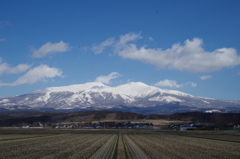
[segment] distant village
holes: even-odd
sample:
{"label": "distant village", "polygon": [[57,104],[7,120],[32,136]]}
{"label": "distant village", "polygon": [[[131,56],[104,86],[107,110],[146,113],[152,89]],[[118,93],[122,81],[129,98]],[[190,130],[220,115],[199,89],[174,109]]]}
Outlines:
{"label": "distant village", "polygon": [[[125,122],[105,121],[107,122],[97,122],[99,123],[86,122],[70,124],[55,124],[51,125],[51,128],[56,129],[147,129],[158,130],[162,129],[167,130],[178,130],[182,131],[189,130],[240,130],[240,125],[229,127],[220,127],[208,126],[195,122],[191,122],[187,123],[187,122],[180,123],[176,123],[165,126],[155,125],[151,123],[131,122],[130,121],[126,122]],[[49,125],[38,122],[39,123],[33,125],[29,124],[25,124],[19,127],[22,127],[20,128],[35,129],[49,128]]]}
{"label": "distant village", "polygon": [[[97,122],[99,123],[86,122],[70,124],[54,124],[53,123],[52,128],[57,129],[117,129],[138,129],[160,129],[163,127],[159,126],[155,126],[151,123],[129,122],[122,122],[109,121],[105,122]],[[23,128],[42,128],[47,127],[47,125],[39,123],[39,125],[37,126],[25,125],[21,127]]]}

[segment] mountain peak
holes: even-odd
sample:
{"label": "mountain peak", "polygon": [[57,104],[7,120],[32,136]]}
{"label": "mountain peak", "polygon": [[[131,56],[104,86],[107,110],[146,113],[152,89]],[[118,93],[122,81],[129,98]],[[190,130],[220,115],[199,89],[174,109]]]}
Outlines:
{"label": "mountain peak", "polygon": [[144,83],[140,82],[129,82],[129,83],[117,86],[116,89],[121,92],[127,95],[134,96],[144,96],[148,94],[153,94],[158,92],[162,89],[160,89],[156,87],[150,86]]}
{"label": "mountain peak", "polygon": [[[115,87],[111,87],[107,86],[100,82],[89,82],[82,84],[78,84],[60,87],[51,87],[41,90],[39,90],[33,93],[20,96],[4,98],[0,98],[0,108],[12,110],[17,109],[42,109],[49,108],[66,110],[71,109],[81,110],[96,109],[100,110],[111,109],[119,109],[119,110],[131,108],[142,110],[146,113],[148,107],[152,107],[149,111],[153,109],[157,111],[162,111],[174,109],[174,111],[193,110],[214,110],[219,107],[224,109],[230,106],[233,108],[240,108],[240,103],[236,102],[228,101],[222,101],[205,98],[201,98],[192,96],[188,94],[178,91],[161,89],[157,87],[148,85],[144,83],[140,82],[131,82],[121,85]],[[168,108],[166,106],[172,106]]]}

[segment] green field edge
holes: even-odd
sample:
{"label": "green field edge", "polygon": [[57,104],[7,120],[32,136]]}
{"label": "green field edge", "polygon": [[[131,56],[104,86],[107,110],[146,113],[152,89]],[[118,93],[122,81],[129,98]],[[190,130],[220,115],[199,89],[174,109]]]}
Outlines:
{"label": "green field edge", "polygon": [[118,152],[117,154],[118,150],[118,144],[120,135],[118,133],[118,138],[116,143],[115,146],[114,153],[112,159],[117,159]]}
{"label": "green field edge", "polygon": [[125,158],[128,159],[129,159],[129,155],[127,149],[125,145],[125,142],[122,136],[122,135],[121,133],[121,137],[123,144],[125,154]]}
{"label": "green field edge", "polygon": [[183,136],[192,138],[196,138],[207,139],[221,141],[223,141],[236,143],[240,143],[240,141],[226,140],[222,139],[218,139],[203,137],[190,136],[184,135],[174,135],[177,136]]}
{"label": "green field edge", "polygon": [[4,139],[0,139],[0,143],[1,142],[7,141],[16,140],[28,139],[35,138],[47,137],[51,136],[61,135],[63,134],[51,134],[49,135],[37,136],[29,137],[15,138]]}

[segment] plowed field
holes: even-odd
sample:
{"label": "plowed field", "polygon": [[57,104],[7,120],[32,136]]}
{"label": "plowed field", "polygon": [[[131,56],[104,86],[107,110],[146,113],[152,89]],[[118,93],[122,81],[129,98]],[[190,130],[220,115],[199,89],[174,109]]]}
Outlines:
{"label": "plowed field", "polygon": [[70,159],[83,159],[85,158],[98,159],[168,159],[177,158],[175,159],[198,158],[210,159],[214,158],[218,159],[225,158],[227,159],[232,158],[240,158],[240,135],[238,134],[230,135],[232,134],[210,133],[202,134],[185,133],[157,131],[113,130],[104,130],[100,131],[90,130],[77,130],[65,132],[61,134],[59,130],[55,135],[52,131],[51,135],[46,133],[42,134],[27,134],[27,129],[24,134],[16,134],[0,135],[0,159],[10,159],[14,158],[23,159]]}

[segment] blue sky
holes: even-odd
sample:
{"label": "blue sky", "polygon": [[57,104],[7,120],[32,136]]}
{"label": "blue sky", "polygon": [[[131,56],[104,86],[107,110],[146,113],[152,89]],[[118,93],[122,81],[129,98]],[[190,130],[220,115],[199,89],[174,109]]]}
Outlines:
{"label": "blue sky", "polygon": [[44,88],[98,81],[110,86],[114,86],[131,82],[140,82],[166,89],[177,90],[197,96],[231,100],[240,100],[240,15],[240,0],[203,0],[199,1],[185,0],[181,1],[177,0],[160,1],[130,0],[113,1],[107,0],[98,1],[58,0],[21,0],[0,0],[0,97],[14,96],[32,92]]}

